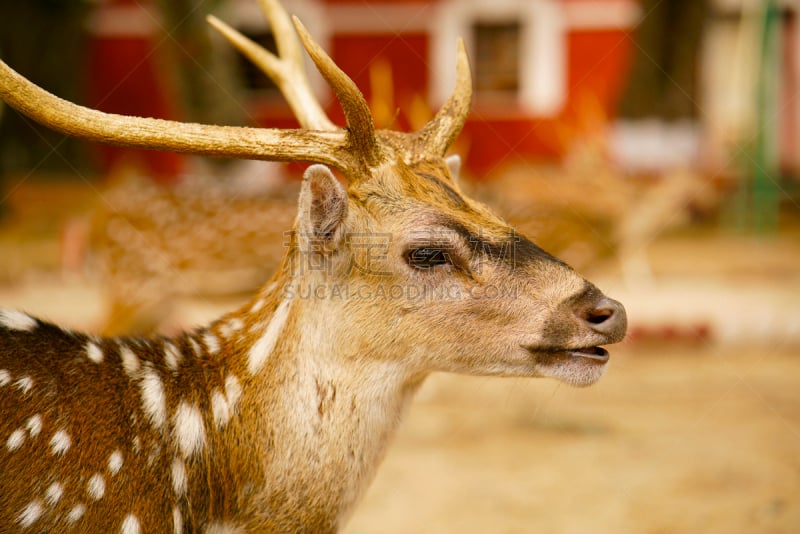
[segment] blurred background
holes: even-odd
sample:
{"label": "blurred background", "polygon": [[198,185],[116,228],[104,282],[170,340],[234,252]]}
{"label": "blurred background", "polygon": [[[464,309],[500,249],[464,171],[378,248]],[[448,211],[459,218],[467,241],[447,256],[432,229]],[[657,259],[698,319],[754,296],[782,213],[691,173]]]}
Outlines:
{"label": "blurred background", "polygon": [[[454,82],[456,37],[464,37],[471,60],[475,92],[471,117],[452,150],[463,157],[462,188],[485,202],[547,250],[568,262],[628,307],[630,331],[602,382],[580,391],[546,381],[434,376],[427,382],[347,532],[800,532],[800,37],[798,0],[283,0],[364,92],[379,127],[412,131],[428,121],[448,95]],[[216,160],[100,146],[69,139],[38,126],[7,107],[0,107],[0,306],[16,307],[75,328],[107,333],[167,332],[207,321],[241,302],[269,277],[283,254],[284,232],[291,227],[302,165]],[[108,112],[228,125],[297,126],[277,87],[205,24],[211,12],[270,50],[276,41],[255,0],[0,0],[0,55],[10,66],[57,96]],[[342,113],[319,75],[310,80],[330,118],[343,125]]]}

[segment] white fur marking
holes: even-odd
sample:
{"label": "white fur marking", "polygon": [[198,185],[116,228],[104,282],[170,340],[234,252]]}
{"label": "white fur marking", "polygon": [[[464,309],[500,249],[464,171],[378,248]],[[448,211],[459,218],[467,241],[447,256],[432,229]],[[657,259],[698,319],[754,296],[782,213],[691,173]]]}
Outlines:
{"label": "white fur marking", "polygon": [[182,402],[177,409],[174,418],[174,438],[184,457],[187,458],[196,452],[199,452],[205,444],[205,428],[202,415],[197,407],[191,405],[186,402]]}
{"label": "white fur marking", "polygon": [[183,520],[182,515],[178,507],[173,507],[173,518],[174,534],[183,534]]}
{"label": "white fur marking", "polygon": [[211,399],[212,413],[217,428],[221,429],[226,426],[230,419],[230,410],[227,399],[220,390],[216,389],[212,392]]}
{"label": "white fur marking", "polygon": [[140,369],[140,364],[139,360],[132,350],[128,347],[120,344],[120,355],[123,368],[128,376],[132,378],[136,377]]}
{"label": "white fur marking", "polygon": [[26,422],[26,426],[32,438],[36,438],[41,431],[42,427],[42,420],[41,415],[37,414],[30,417]]}
{"label": "white fur marking", "polygon": [[235,375],[228,375],[225,380],[225,391],[229,407],[232,414],[235,414],[236,410],[236,406],[241,396],[241,387],[237,378]]}
{"label": "white fur marking", "polygon": [[[255,304],[251,307],[250,311],[251,313],[255,313],[261,310],[265,303],[265,299],[259,299],[259,300],[255,302]],[[274,286],[274,283],[271,285]]]}
{"label": "white fur marking", "polygon": [[0,310],[0,324],[9,329],[23,331],[32,331],[37,325],[37,321],[25,313],[13,310]]}
{"label": "white fur marking", "polygon": [[42,501],[37,499],[31,502],[25,507],[17,518],[17,522],[23,527],[28,527],[38,520],[42,513],[43,509],[43,505]]}
{"label": "white fur marking", "polygon": [[213,390],[211,398],[212,412],[217,429],[223,429],[228,423],[236,411],[236,406],[241,395],[241,387],[238,380],[235,375],[228,375],[225,380],[225,392],[224,394],[218,389]]}
{"label": "white fur marking", "polygon": [[166,407],[166,399],[162,382],[158,375],[152,368],[148,368],[144,372],[140,385],[142,396],[142,404],[145,412],[154,426],[159,429],[163,427],[166,421],[167,414]]}
{"label": "white fur marking", "polygon": [[125,517],[120,529],[120,534],[139,534],[140,530],[140,525],[136,515],[130,514]]}
{"label": "white fur marking", "polygon": [[226,522],[217,522],[209,524],[204,530],[203,534],[241,534],[245,531],[238,526],[232,523]]}
{"label": "white fur marking", "polygon": [[132,441],[133,448],[134,452],[139,453],[141,450],[141,440],[139,436],[135,436]]}
{"label": "white fur marking", "polygon": [[79,520],[84,514],[86,510],[85,506],[79,503],[72,508],[67,516],[67,520],[69,523],[73,523]]}
{"label": "white fur marking", "polygon": [[251,374],[256,374],[264,364],[276,345],[289,314],[290,307],[292,300],[287,298],[281,302],[262,335],[251,348],[248,357],[248,369]]}
{"label": "white fur marking", "polygon": [[179,351],[176,346],[169,342],[165,342],[164,347],[164,355],[165,361],[168,367],[172,370],[177,370],[179,363],[181,359],[181,355]]}
{"label": "white fur marking", "polygon": [[0,386],[5,386],[9,383],[10,383],[12,377],[8,371],[4,369],[0,369]]}
{"label": "white fur marking", "polygon": [[201,355],[202,351],[202,350],[200,346],[194,338],[189,338],[189,342],[192,348],[193,354],[196,356]]}
{"label": "white fur marking", "polygon": [[6,446],[9,451],[13,451],[17,449],[24,443],[25,437],[25,431],[21,428],[14,431],[9,437],[6,442]]}
{"label": "white fur marking", "polygon": [[176,457],[173,461],[171,467],[171,473],[172,483],[175,494],[179,497],[184,495],[187,489],[188,479],[185,464],[181,459]]}
{"label": "white fur marking", "polygon": [[98,473],[91,476],[87,484],[87,492],[90,497],[95,500],[99,500],[104,496],[105,490],[105,481],[102,475]]}
{"label": "white fur marking", "polygon": [[108,462],[108,468],[112,475],[117,474],[121,468],[124,462],[122,454],[120,450],[115,450],[110,456]]}
{"label": "white fur marking", "polygon": [[86,346],[87,357],[95,363],[100,363],[104,360],[104,355],[102,350],[95,342],[89,341]]}
{"label": "white fur marking", "polygon": [[60,499],[63,493],[63,486],[57,482],[53,482],[47,489],[45,493],[45,500],[49,505],[53,505],[57,503]]}
{"label": "white fur marking", "polygon": [[212,333],[208,333],[203,336],[203,341],[209,354],[213,355],[217,353],[219,349],[219,342],[216,336]]}
{"label": "white fur marking", "polygon": [[15,386],[23,392],[23,394],[27,394],[32,387],[33,383],[33,379],[28,376],[23,376],[15,382]]}
{"label": "white fur marking", "polygon": [[57,455],[63,454],[70,448],[71,444],[71,439],[68,433],[64,430],[58,430],[53,436],[50,442],[52,454]]}

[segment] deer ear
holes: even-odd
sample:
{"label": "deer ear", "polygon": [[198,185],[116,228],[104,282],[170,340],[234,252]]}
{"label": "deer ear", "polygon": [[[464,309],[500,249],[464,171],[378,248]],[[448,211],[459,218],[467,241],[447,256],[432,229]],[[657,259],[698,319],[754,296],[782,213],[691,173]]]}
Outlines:
{"label": "deer ear", "polygon": [[460,155],[454,154],[445,158],[445,162],[447,166],[452,178],[454,182],[458,182],[461,165],[462,164]]}
{"label": "deer ear", "polygon": [[299,231],[310,239],[329,241],[334,238],[335,232],[345,218],[347,211],[347,193],[328,167],[320,164],[310,166],[305,172],[300,194],[297,226]]}

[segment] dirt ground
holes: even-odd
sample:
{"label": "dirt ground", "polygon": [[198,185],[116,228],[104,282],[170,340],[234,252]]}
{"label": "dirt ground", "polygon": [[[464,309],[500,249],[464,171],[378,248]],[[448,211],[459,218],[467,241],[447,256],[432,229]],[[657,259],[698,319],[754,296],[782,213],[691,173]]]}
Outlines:
{"label": "dirt ground", "polygon": [[[346,527],[346,533],[628,533],[800,533],[800,231],[757,242],[692,231],[654,244],[649,254],[660,282],[648,290],[625,288],[612,266],[589,277],[605,281],[601,286],[628,305],[632,327],[669,316],[687,316],[680,307],[691,304],[697,318],[710,314],[711,336],[629,341],[612,350],[612,366],[598,385],[578,390],[547,380],[498,379],[445,375],[432,376],[419,393],[367,495]],[[32,264],[57,264],[57,241],[25,242],[7,237],[0,241],[4,283],[0,284],[0,306],[21,308],[73,327],[89,327],[102,312],[102,290],[88,281],[30,270]],[[219,306],[193,307],[191,322],[219,314]],[[716,323],[729,325],[724,336],[717,336]]]}
{"label": "dirt ground", "polygon": [[630,347],[612,354],[613,364],[599,384],[579,391],[550,381],[435,376],[424,387],[368,494],[347,528],[348,533],[535,532],[566,533],[800,532],[800,359],[797,351],[787,347],[757,348],[682,347],[639,349]]}

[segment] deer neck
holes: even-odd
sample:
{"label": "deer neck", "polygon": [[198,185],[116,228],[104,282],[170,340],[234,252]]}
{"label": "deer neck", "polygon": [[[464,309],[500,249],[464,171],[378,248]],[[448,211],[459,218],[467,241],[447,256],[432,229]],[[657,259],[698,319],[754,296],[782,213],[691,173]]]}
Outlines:
{"label": "deer neck", "polygon": [[238,355],[241,360],[233,363],[247,378],[242,381],[241,403],[226,432],[221,433],[221,445],[246,443],[248,448],[231,467],[248,488],[247,494],[240,504],[244,518],[262,518],[246,527],[292,529],[293,523],[272,524],[274,518],[297,514],[298,503],[303,503],[302,520],[297,525],[315,525],[321,531],[336,530],[346,518],[371,479],[408,404],[425,377],[408,373],[400,363],[384,354],[374,354],[370,344],[359,344],[357,337],[345,329],[335,302],[302,298],[297,281],[278,278],[268,285],[247,308],[222,320],[230,322],[247,316],[254,334],[227,340],[232,346],[225,353]]}

